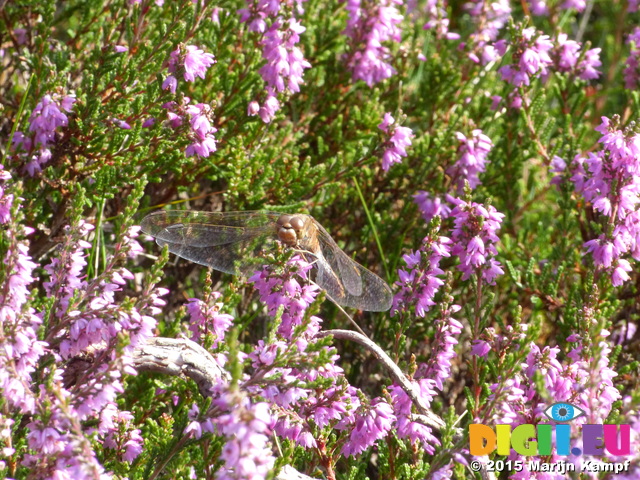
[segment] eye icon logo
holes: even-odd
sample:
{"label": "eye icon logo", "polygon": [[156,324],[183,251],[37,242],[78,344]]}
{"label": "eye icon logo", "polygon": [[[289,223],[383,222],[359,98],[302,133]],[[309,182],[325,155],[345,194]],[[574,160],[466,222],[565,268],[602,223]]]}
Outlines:
{"label": "eye icon logo", "polygon": [[558,402],[547,407],[543,413],[551,420],[558,422],[569,422],[586,414],[581,408],[565,402]]}

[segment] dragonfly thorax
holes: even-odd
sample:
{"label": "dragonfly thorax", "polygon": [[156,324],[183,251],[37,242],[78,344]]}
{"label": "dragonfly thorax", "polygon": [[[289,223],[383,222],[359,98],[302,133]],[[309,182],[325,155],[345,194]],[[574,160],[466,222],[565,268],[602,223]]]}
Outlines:
{"label": "dragonfly thorax", "polygon": [[286,245],[291,247],[295,247],[298,245],[304,225],[304,221],[300,216],[282,215],[277,219],[278,236],[279,240]]}

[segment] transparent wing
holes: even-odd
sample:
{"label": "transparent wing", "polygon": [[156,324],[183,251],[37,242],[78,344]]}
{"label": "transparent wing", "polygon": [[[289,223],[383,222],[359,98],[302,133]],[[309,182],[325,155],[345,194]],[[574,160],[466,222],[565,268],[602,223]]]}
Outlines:
{"label": "transparent wing", "polygon": [[156,238],[156,242],[161,246],[167,245],[170,252],[188,260],[228,273],[250,275],[262,265],[259,253],[275,241],[276,234],[275,223],[280,214],[269,212],[210,212],[188,211],[159,211],[146,216],[141,222],[142,230]]}
{"label": "transparent wing", "polygon": [[332,299],[340,305],[371,311],[386,311],[391,307],[393,295],[391,290],[387,283],[375,274],[353,260],[345,254],[320,224],[315,222],[318,229],[318,242],[323,256],[318,255],[316,283],[327,292]]}

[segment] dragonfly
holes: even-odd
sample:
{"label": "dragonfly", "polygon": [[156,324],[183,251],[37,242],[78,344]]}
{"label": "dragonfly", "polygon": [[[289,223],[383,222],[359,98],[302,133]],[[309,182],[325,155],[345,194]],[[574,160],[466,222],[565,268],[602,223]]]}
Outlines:
{"label": "dragonfly", "polygon": [[220,212],[186,211],[157,211],[146,216],[141,223],[142,231],[154,237],[159,246],[167,245],[169,251],[185,259],[229,274],[249,276],[260,269],[264,261],[262,253],[275,246],[275,241],[299,251],[308,262],[313,264],[315,274],[314,281],[338,305],[369,311],[387,311],[391,306],[393,295],[391,289],[383,279],[350,258],[336,243],[322,226],[312,216],[304,214],[286,214],[264,211]]}

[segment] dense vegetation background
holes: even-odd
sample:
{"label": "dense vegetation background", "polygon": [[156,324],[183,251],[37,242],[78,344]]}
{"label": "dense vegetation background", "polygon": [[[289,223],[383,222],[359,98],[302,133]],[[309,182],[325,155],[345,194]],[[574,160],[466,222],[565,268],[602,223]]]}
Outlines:
{"label": "dense vegetation background", "polygon": [[[608,451],[593,458],[612,463],[630,460],[629,468],[615,479],[640,476],[639,352],[640,142],[637,125],[640,42],[638,2],[365,0],[331,1],[40,1],[4,2],[0,9],[0,87],[2,146],[0,208],[2,266],[0,270],[0,403],[1,475],[13,478],[265,478],[287,464],[314,478],[366,479],[473,478],[467,424],[547,424],[546,407],[566,401],[583,411],[572,425],[573,442],[580,447],[580,424],[630,424],[631,456]],[[447,424],[442,429],[423,424],[404,391],[362,344],[315,335],[320,329],[347,328],[345,316],[306,281],[308,266],[295,261],[263,270],[248,282],[167,255],[136,227],[144,215],[158,208],[217,211],[264,210],[311,213],[350,256],[385,279],[394,288],[394,304],[389,312],[351,311],[356,322],[402,369],[424,404]],[[135,371],[140,349],[152,337],[188,338],[214,353],[210,360],[222,370],[213,391],[203,393],[185,377]],[[550,463],[566,460],[581,466],[588,457],[553,453],[542,457]],[[559,478],[527,470],[499,473],[504,478]],[[614,478],[612,473],[582,473],[584,477]],[[509,460],[527,460],[512,450]]]}

